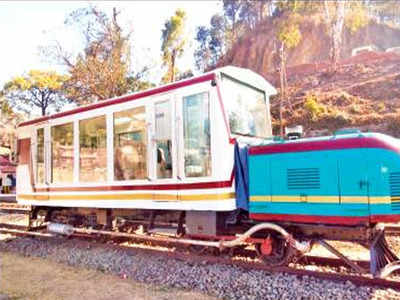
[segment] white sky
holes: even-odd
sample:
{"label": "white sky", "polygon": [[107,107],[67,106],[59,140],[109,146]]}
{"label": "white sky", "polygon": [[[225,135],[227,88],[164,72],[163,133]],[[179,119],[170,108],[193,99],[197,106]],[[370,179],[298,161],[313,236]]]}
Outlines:
{"label": "white sky", "polygon": [[211,16],[221,10],[222,3],[218,1],[195,1],[96,1],[92,2],[86,1],[8,1],[0,2],[0,86],[13,77],[33,69],[51,69],[62,70],[44,61],[38,56],[38,47],[46,45],[56,40],[76,51],[82,49],[77,33],[65,27],[64,20],[69,13],[78,8],[87,6],[91,3],[110,13],[113,7],[117,7],[121,12],[120,17],[121,25],[133,28],[133,33],[132,43],[135,49],[133,60],[133,64],[150,64],[158,67],[152,71],[154,80],[161,74],[157,70],[160,66],[161,31],[164,23],[174,13],[177,8],[182,8],[187,12],[189,36],[192,43],[186,54],[178,64],[181,70],[184,71],[190,68],[195,69],[193,65],[193,50],[196,45],[194,41],[195,28],[200,25],[208,25]]}

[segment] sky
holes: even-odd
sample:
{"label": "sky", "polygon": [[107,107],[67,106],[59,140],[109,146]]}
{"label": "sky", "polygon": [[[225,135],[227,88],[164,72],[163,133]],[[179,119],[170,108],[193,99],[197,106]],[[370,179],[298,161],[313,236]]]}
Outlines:
{"label": "sky", "polygon": [[25,73],[32,69],[52,69],[63,73],[64,69],[47,60],[39,55],[38,47],[48,45],[57,41],[72,52],[77,52],[83,48],[76,28],[69,27],[63,24],[65,19],[75,9],[85,7],[92,4],[110,13],[114,7],[120,10],[120,24],[127,29],[133,29],[132,44],[133,44],[132,59],[133,65],[139,68],[146,63],[154,67],[151,73],[156,77],[150,79],[158,80],[161,54],[160,50],[161,44],[161,31],[166,20],[173,15],[176,9],[181,8],[186,11],[188,18],[188,32],[191,42],[185,55],[177,64],[183,72],[190,68],[194,69],[193,62],[193,51],[196,45],[194,39],[196,27],[200,25],[208,25],[212,15],[221,11],[222,3],[218,1],[205,0],[189,1],[149,1],[0,1],[0,36],[1,40],[0,53],[0,87],[6,82],[14,77]]}

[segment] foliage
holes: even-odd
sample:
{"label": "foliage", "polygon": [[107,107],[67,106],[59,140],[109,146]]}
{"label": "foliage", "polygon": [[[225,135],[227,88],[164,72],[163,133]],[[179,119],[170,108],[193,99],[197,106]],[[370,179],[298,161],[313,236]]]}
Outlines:
{"label": "foliage", "polygon": [[358,30],[365,26],[369,23],[369,18],[367,14],[367,7],[363,6],[361,2],[355,2],[350,4],[348,12],[346,13],[345,20],[345,26],[349,29],[352,34],[356,33]]}
{"label": "foliage", "polygon": [[30,113],[33,108],[39,108],[42,115],[46,115],[49,111],[47,109],[51,108],[57,111],[63,107],[66,103],[70,103],[72,101],[64,95],[64,86],[68,79],[68,76],[60,75],[53,71],[30,70],[27,75],[17,77],[6,83],[2,92],[5,97],[9,102],[11,106],[18,110]]}
{"label": "foliage", "polygon": [[291,103],[286,99],[289,99],[287,95],[287,76],[286,72],[287,64],[287,49],[292,49],[297,46],[301,39],[301,34],[298,23],[298,15],[294,13],[287,13],[285,16],[278,20],[277,25],[278,29],[276,33],[276,37],[280,43],[279,52],[274,56],[278,57],[280,64],[279,70],[280,80],[280,110],[279,108],[280,116],[280,132],[282,137],[284,133],[283,130],[283,111],[284,101],[287,101],[291,109]]}
{"label": "foliage", "polygon": [[204,71],[208,68],[215,67],[218,61],[224,53],[225,43],[225,19],[220,15],[216,14],[211,18],[209,27],[202,26],[198,27],[195,39],[198,43],[198,46],[194,53],[194,56],[197,69]]}
{"label": "foliage", "polygon": [[143,82],[137,82],[133,81],[136,79],[143,81],[143,74],[148,70],[145,69],[134,72],[131,68],[130,60],[131,56],[131,49],[130,40],[131,32],[124,32],[118,20],[119,12],[113,7],[111,18],[105,13],[94,6],[91,6],[73,11],[64,21],[67,26],[76,27],[83,38],[85,43],[84,49],[76,55],[67,52],[61,41],[42,49],[43,55],[52,57],[59,63],[66,66],[70,76],[66,86],[68,96],[78,104],[85,104],[122,95],[130,91],[134,91],[143,86]]}
{"label": "foliage", "polygon": [[186,14],[184,10],[178,9],[175,13],[170,19],[166,21],[162,30],[162,44],[161,48],[163,65],[167,67],[167,73],[162,80],[165,82],[172,82],[175,80],[176,68],[176,59],[182,56],[184,52],[187,41],[187,37],[185,32],[186,20]]}
{"label": "foliage", "polygon": [[319,103],[317,98],[314,94],[310,94],[306,97],[303,108],[310,114],[312,120],[316,120],[319,117],[324,113],[326,112],[326,110],[325,106]]}
{"label": "foliage", "polygon": [[377,111],[380,112],[384,112],[386,110],[386,106],[384,102],[379,102],[376,106]]}
{"label": "foliage", "polygon": [[283,44],[285,48],[290,49],[291,49],[297,46],[301,40],[302,35],[301,34],[298,23],[293,21],[293,17],[285,20],[279,25],[277,35],[278,40]]}

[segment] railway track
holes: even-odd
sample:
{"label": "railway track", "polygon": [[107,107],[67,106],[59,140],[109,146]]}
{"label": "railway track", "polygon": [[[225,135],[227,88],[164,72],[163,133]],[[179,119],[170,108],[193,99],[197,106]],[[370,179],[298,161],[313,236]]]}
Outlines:
{"label": "railway track", "polygon": [[[255,261],[255,257],[251,255],[252,250],[247,253],[232,257],[228,257],[225,255],[210,255],[202,254],[202,255],[190,253],[187,251],[175,251],[172,247],[170,251],[162,251],[154,249],[136,248],[131,245],[122,245],[129,239],[123,238],[111,238],[99,240],[100,234],[91,234],[83,232],[74,233],[69,237],[80,239],[90,240],[93,242],[130,252],[140,251],[150,254],[159,255],[192,263],[209,264],[220,264],[234,266],[249,270],[256,270],[265,271],[269,273],[284,273],[297,276],[307,276],[324,280],[339,282],[345,282],[349,281],[358,286],[382,287],[389,288],[400,291],[400,278],[388,279],[373,278],[368,275],[362,275],[349,272],[346,274],[336,272],[335,269],[343,268],[347,267],[345,263],[339,259],[315,256],[307,256],[296,263],[288,267],[276,267],[272,268],[262,263]],[[34,231],[30,231],[22,229],[0,227],[0,233],[5,233],[17,236],[27,236],[37,238],[54,238],[59,235],[52,233],[44,232],[44,228],[38,228]],[[304,269],[308,266],[321,267],[325,268],[329,267],[333,268],[328,272]],[[355,261],[360,267],[368,268],[368,261]],[[243,255],[250,255],[247,258]],[[111,243],[105,244],[106,241]]]}

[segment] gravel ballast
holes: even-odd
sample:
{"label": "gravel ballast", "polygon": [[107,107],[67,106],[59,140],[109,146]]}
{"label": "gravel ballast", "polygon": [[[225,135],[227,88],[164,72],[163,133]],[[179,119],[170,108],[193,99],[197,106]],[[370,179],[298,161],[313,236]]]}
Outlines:
{"label": "gravel ballast", "polygon": [[177,288],[192,289],[226,299],[293,299],[297,300],[304,299],[347,299],[351,300],[372,299],[400,299],[400,292],[390,289],[363,287],[356,286],[350,282],[340,283],[317,279],[306,276],[300,277],[284,274],[270,274],[264,271],[250,270],[245,270],[239,267],[204,263],[187,262],[160,255],[149,254],[142,251],[126,250],[83,241],[60,239],[45,240],[28,238],[23,237],[0,242],[0,251],[17,253],[27,256],[41,257],[65,264],[99,270],[119,275],[123,278],[128,278],[141,282]]}

